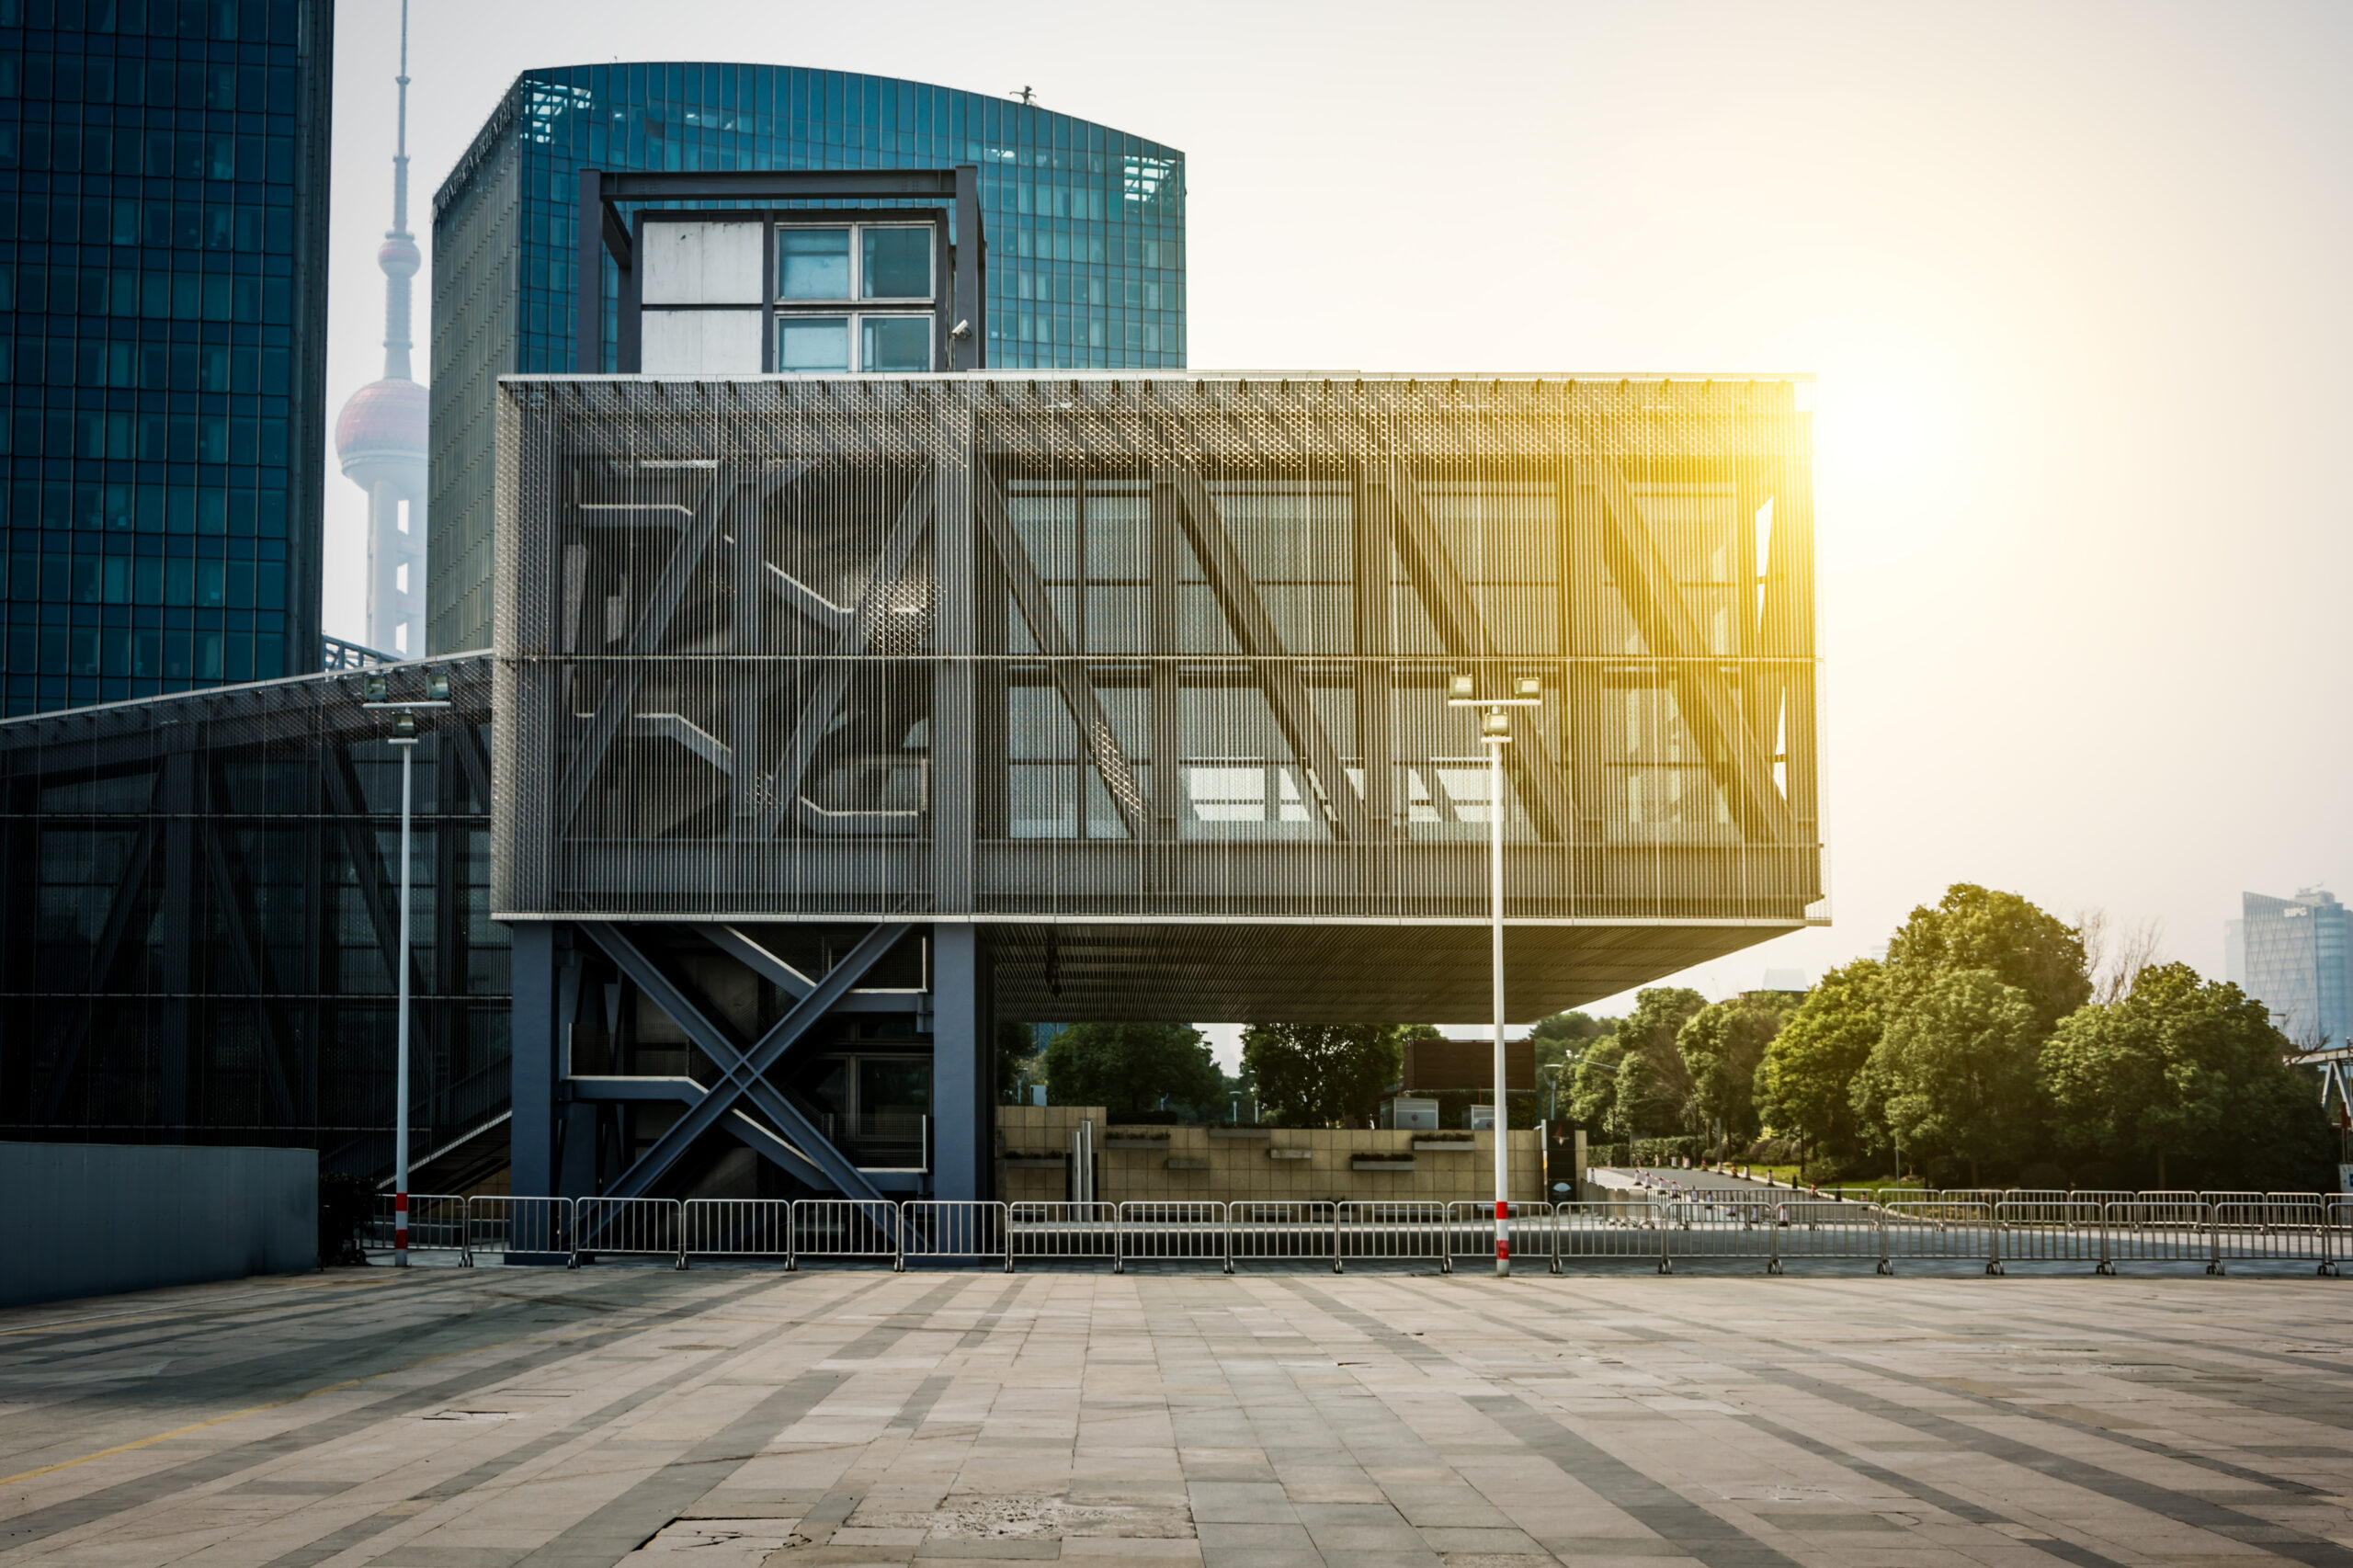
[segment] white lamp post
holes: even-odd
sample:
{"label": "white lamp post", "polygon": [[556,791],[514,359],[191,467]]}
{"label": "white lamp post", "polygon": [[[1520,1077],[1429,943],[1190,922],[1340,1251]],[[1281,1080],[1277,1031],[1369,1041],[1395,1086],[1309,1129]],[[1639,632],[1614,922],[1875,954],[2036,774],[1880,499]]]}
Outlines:
{"label": "white lamp post", "polygon": [[1541,705],[1541,682],[1536,676],[1515,679],[1511,698],[1480,698],[1475,676],[1466,674],[1452,677],[1448,705],[1482,710],[1481,738],[1488,752],[1490,850],[1491,975],[1494,1042],[1495,1122],[1495,1264],[1497,1277],[1509,1276],[1509,1179],[1507,1097],[1506,1094],[1503,827],[1504,812],[1502,747],[1511,742],[1509,708]]}
{"label": "white lamp post", "polygon": [[448,674],[436,671],[426,676],[426,699],[420,700],[391,699],[387,675],[370,675],[365,678],[363,708],[396,711],[390,744],[401,749],[402,773],[396,1001],[397,1035],[394,1181],[394,1267],[408,1267],[410,1113],[410,1051],[412,913],[413,761],[419,731],[412,710],[450,707]]}

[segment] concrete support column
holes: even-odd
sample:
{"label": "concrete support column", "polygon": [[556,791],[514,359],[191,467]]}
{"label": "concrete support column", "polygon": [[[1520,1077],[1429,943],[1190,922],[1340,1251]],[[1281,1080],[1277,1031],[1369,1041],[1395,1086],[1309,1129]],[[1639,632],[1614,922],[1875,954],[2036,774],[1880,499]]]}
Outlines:
{"label": "concrete support column", "polygon": [[551,1196],[557,1193],[555,1119],[557,976],[553,927],[536,921],[512,927],[511,1151],[511,1192],[517,1196]]}
{"label": "concrete support column", "polygon": [[971,924],[936,925],[932,936],[933,1064],[933,1186],[936,1198],[970,1201],[989,1197],[993,1172],[993,1077],[977,931]]}

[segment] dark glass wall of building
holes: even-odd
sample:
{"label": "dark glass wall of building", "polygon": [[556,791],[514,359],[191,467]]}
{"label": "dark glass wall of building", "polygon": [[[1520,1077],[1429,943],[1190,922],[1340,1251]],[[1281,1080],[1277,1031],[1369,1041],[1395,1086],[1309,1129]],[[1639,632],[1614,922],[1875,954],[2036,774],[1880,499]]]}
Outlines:
{"label": "dark glass wall of building", "polygon": [[[387,712],[365,708],[362,674],[319,676],[0,722],[0,1138],[315,1146],[325,1168],[381,1174],[390,1165],[395,1085],[401,762]],[[412,1119],[416,1159],[496,1129],[509,1096],[508,934],[488,916],[488,667],[479,659],[445,662],[453,707],[426,713],[414,759]],[[423,696],[424,674],[415,665],[392,673],[400,696]]]}
{"label": "dark glass wall of building", "polygon": [[[1115,129],[996,97],[890,78],[792,67],[699,62],[629,62],[531,70],[518,78],[434,198],[432,339],[432,458],[426,642],[438,653],[487,647],[490,632],[493,387],[499,374],[574,372],[573,315],[577,170],[582,167],[675,170],[979,166],[987,252],[987,361],[992,369],[1178,369],[1186,365],[1184,153]],[[613,367],[615,312],[608,304],[605,364]],[[610,301],[618,285],[608,262],[603,287]]]}
{"label": "dark glass wall of building", "polygon": [[6,550],[0,552],[0,687],[9,715],[272,677],[318,668],[332,0],[0,0],[0,378]]}

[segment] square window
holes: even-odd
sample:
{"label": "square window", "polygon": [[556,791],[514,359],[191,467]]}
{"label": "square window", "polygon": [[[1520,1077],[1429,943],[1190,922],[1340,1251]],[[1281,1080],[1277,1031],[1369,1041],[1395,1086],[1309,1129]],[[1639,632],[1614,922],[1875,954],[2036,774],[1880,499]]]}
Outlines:
{"label": "square window", "polygon": [[929,299],[932,293],[931,274],[932,233],[928,228],[892,227],[870,227],[863,230],[862,297],[870,299]]}
{"label": "square window", "polygon": [[793,300],[846,300],[850,297],[849,259],[849,230],[839,228],[786,228],[779,230],[779,298]]}
{"label": "square window", "polygon": [[930,317],[908,315],[862,318],[860,369],[867,372],[920,373],[931,369]]}
{"label": "square window", "polygon": [[849,368],[848,357],[849,342],[847,319],[840,317],[787,317],[779,324],[778,369],[789,373],[847,373]]}

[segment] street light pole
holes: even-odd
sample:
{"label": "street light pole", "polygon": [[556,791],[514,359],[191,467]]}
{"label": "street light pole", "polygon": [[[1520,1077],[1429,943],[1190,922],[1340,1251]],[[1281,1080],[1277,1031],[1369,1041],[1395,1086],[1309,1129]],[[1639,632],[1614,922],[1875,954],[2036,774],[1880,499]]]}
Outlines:
{"label": "street light pole", "polygon": [[413,764],[417,739],[414,717],[404,711],[398,716],[391,744],[400,748],[402,758],[399,906],[398,919],[396,1116],[394,1188],[394,1267],[408,1267],[410,1113],[410,1063]]}
{"label": "street light pole", "polygon": [[1497,1277],[1509,1277],[1509,1173],[1504,926],[1504,814],[1502,748],[1511,741],[1509,707],[1541,705],[1541,684],[1535,676],[1515,680],[1513,698],[1483,699],[1477,696],[1475,676],[1461,674],[1452,679],[1449,706],[1482,709],[1481,738],[1488,752],[1489,874],[1493,1031],[1495,1270]]}
{"label": "street light pole", "polygon": [[413,881],[413,762],[419,732],[414,710],[449,708],[449,679],[445,670],[427,672],[424,700],[395,699],[390,697],[390,676],[380,672],[364,677],[362,708],[395,712],[390,744],[401,750],[402,765],[398,936],[396,960],[396,1051],[394,1183],[394,1265],[400,1268],[409,1267],[409,1164],[411,1135],[410,1056]]}

